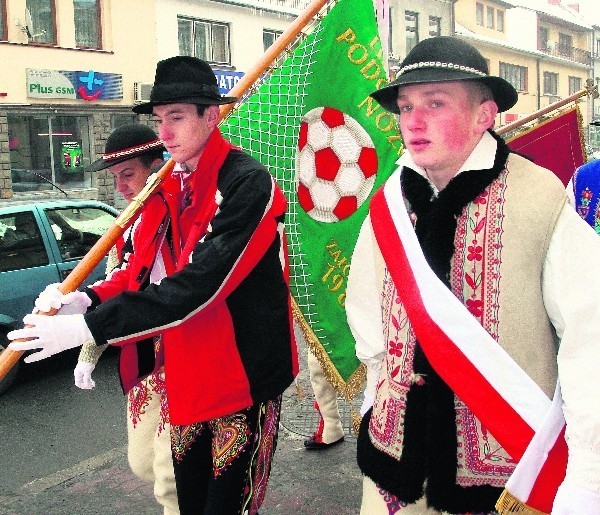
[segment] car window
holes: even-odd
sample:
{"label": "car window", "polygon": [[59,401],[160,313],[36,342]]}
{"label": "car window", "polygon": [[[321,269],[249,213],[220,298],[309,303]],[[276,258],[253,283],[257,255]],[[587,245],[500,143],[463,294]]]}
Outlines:
{"label": "car window", "polygon": [[52,229],[56,237],[63,261],[81,259],[104,233],[113,225],[115,217],[112,213],[103,209],[94,207],[83,207],[79,208],[46,209],[46,213]]}
{"label": "car window", "polygon": [[49,260],[44,245],[40,229],[32,212],[21,212],[5,215],[0,215],[0,272],[49,265]]}

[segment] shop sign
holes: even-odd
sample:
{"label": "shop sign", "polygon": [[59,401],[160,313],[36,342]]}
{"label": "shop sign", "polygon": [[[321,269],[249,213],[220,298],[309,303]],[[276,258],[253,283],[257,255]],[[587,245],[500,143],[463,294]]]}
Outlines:
{"label": "shop sign", "polygon": [[60,99],[72,99],[89,101],[123,99],[122,75],[118,74],[97,72],[93,70],[83,71],[68,71],[33,69],[27,69],[27,96],[31,98]]}
{"label": "shop sign", "polygon": [[239,81],[243,77],[244,73],[235,71],[214,69],[213,71],[216,77],[220,92],[222,95],[226,95]]}

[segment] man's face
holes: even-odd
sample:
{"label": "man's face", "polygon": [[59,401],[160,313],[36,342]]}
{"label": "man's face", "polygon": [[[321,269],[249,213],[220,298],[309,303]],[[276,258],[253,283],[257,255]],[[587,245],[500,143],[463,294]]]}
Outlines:
{"label": "man's face", "polygon": [[114,165],[108,168],[115,178],[116,189],[120,192],[127,201],[129,201],[140,192],[145,185],[148,177],[151,171],[151,167],[146,167],[138,158],[134,158]]}
{"label": "man's face", "polygon": [[452,177],[460,168],[466,160],[487,128],[493,123],[493,116],[489,119],[494,103],[490,101],[482,103],[472,98],[474,90],[462,82],[440,82],[400,86],[397,103],[400,111],[400,127],[404,143],[411,156],[417,165],[427,170],[427,174]]}
{"label": "man's face", "polygon": [[167,104],[153,107],[153,114],[158,126],[159,137],[175,162],[185,163],[190,170],[194,170],[210,135],[217,124],[219,116],[219,108],[215,105],[208,106],[202,116],[198,115],[196,104]]}

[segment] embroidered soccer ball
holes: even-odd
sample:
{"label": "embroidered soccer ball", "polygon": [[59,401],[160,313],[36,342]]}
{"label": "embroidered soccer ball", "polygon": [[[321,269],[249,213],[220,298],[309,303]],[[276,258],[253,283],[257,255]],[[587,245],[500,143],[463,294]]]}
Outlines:
{"label": "embroidered soccer ball", "polygon": [[301,122],[296,159],[297,194],[299,203],[309,216],[318,221],[330,223],[342,220],[353,214],[368,198],[374,185],[378,161],[374,145],[369,135],[357,121],[345,113],[330,107],[318,107],[306,113]]}

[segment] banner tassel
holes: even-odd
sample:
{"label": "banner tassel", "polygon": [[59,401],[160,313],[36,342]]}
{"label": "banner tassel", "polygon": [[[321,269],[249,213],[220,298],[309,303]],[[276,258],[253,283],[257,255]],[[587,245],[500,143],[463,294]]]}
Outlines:
{"label": "banner tassel", "polygon": [[495,506],[500,515],[504,515],[513,513],[517,513],[525,515],[548,515],[543,512],[529,506],[511,494],[508,490],[504,489]]}

